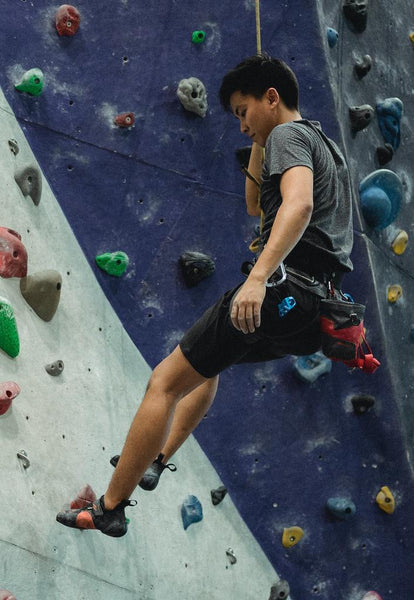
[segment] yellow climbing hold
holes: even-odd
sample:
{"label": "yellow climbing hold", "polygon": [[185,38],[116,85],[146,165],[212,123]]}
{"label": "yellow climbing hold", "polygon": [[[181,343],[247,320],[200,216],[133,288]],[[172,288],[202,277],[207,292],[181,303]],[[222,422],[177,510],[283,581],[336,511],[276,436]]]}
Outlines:
{"label": "yellow climbing hold", "polygon": [[414,31],[410,33],[409,36],[410,39],[413,45],[414,48]]}
{"label": "yellow climbing hold", "polygon": [[383,486],[380,490],[376,497],[376,501],[381,509],[385,512],[389,514],[393,513],[395,509],[395,501],[393,495],[387,486]]}
{"label": "yellow climbing hold", "polygon": [[397,284],[393,284],[395,285],[390,285],[387,290],[387,294],[388,302],[393,303],[397,302],[397,301],[402,295],[402,289],[401,285]]}
{"label": "yellow climbing hold", "polygon": [[300,527],[295,526],[287,528],[283,529],[282,543],[285,548],[289,548],[295,545],[302,539],[304,532]]}
{"label": "yellow climbing hold", "polygon": [[408,236],[407,232],[403,230],[399,230],[398,234],[396,236],[392,242],[391,246],[394,253],[398,255],[402,255],[405,251],[408,243]]}

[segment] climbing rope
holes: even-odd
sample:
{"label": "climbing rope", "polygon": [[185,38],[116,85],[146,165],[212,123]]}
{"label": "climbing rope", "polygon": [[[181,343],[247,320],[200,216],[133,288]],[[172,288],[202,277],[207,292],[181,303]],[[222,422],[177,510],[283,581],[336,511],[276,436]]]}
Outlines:
{"label": "climbing rope", "polygon": [[261,35],[260,14],[260,0],[255,0],[255,4],[256,26],[256,36],[257,54],[261,54]]}

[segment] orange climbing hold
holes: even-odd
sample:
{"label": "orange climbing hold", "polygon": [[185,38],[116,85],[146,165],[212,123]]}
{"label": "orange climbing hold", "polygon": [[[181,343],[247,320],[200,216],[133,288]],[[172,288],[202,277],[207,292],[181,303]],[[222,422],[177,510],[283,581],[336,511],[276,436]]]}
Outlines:
{"label": "orange climbing hold", "polygon": [[78,10],[72,5],[64,4],[59,7],[56,14],[56,27],[57,31],[60,36],[74,36],[79,28],[81,18]]}
{"label": "orange climbing hold", "polygon": [[395,501],[392,493],[387,486],[383,486],[380,490],[376,497],[376,501],[380,508],[385,512],[389,514],[393,513],[395,509]]}
{"label": "orange climbing hold", "polygon": [[285,528],[283,531],[282,539],[282,543],[285,548],[289,548],[295,545],[303,538],[304,532],[300,527],[294,526],[293,527]]}

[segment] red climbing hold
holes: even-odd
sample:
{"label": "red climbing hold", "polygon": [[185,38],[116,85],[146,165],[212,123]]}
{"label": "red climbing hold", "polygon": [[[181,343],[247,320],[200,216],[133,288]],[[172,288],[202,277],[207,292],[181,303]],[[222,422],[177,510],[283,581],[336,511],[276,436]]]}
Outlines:
{"label": "red climbing hold", "polygon": [[96,495],[95,493],[89,484],[86,484],[78,493],[77,497],[71,502],[70,507],[72,509],[77,509],[84,508],[92,502],[96,500]]}
{"label": "red climbing hold", "polygon": [[134,113],[130,112],[126,112],[128,113],[124,113],[117,115],[114,119],[114,123],[119,127],[124,128],[128,128],[133,126],[135,122],[135,117]]}
{"label": "red climbing hold", "polygon": [[0,227],[0,276],[5,278],[16,277],[25,277],[27,274],[27,252],[21,240],[21,236],[16,232],[5,227]]}
{"label": "red climbing hold", "polygon": [[64,4],[59,7],[56,14],[56,28],[60,36],[71,36],[75,35],[79,27],[81,18],[78,10],[72,5]]}
{"label": "red climbing hold", "polygon": [[5,414],[10,407],[12,402],[20,392],[20,388],[17,383],[10,381],[6,382],[0,383],[0,415]]}
{"label": "red climbing hold", "polygon": [[7,590],[1,589],[0,592],[0,600],[17,600],[15,596],[9,591]]}

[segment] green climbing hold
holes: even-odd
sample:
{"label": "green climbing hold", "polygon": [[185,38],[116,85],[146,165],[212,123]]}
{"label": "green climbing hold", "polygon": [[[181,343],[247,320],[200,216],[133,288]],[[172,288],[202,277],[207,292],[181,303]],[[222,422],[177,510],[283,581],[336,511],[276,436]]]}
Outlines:
{"label": "green climbing hold", "polygon": [[0,348],[6,353],[13,358],[19,354],[20,346],[19,338],[13,309],[8,300],[4,298],[0,298]]}
{"label": "green climbing hold", "polygon": [[34,96],[38,96],[42,93],[44,80],[44,76],[42,71],[38,68],[33,68],[24,73],[19,83],[15,85],[15,89],[21,92],[25,92],[29,94]]}
{"label": "green climbing hold", "polygon": [[103,270],[110,275],[117,276],[119,277],[123,275],[127,268],[128,267],[129,259],[127,254],[121,251],[117,251],[112,253],[104,253],[100,255],[96,256],[96,262],[99,267]]}
{"label": "green climbing hold", "polygon": [[192,33],[192,43],[197,44],[203,43],[205,40],[206,35],[204,31],[200,30],[197,30]]}

